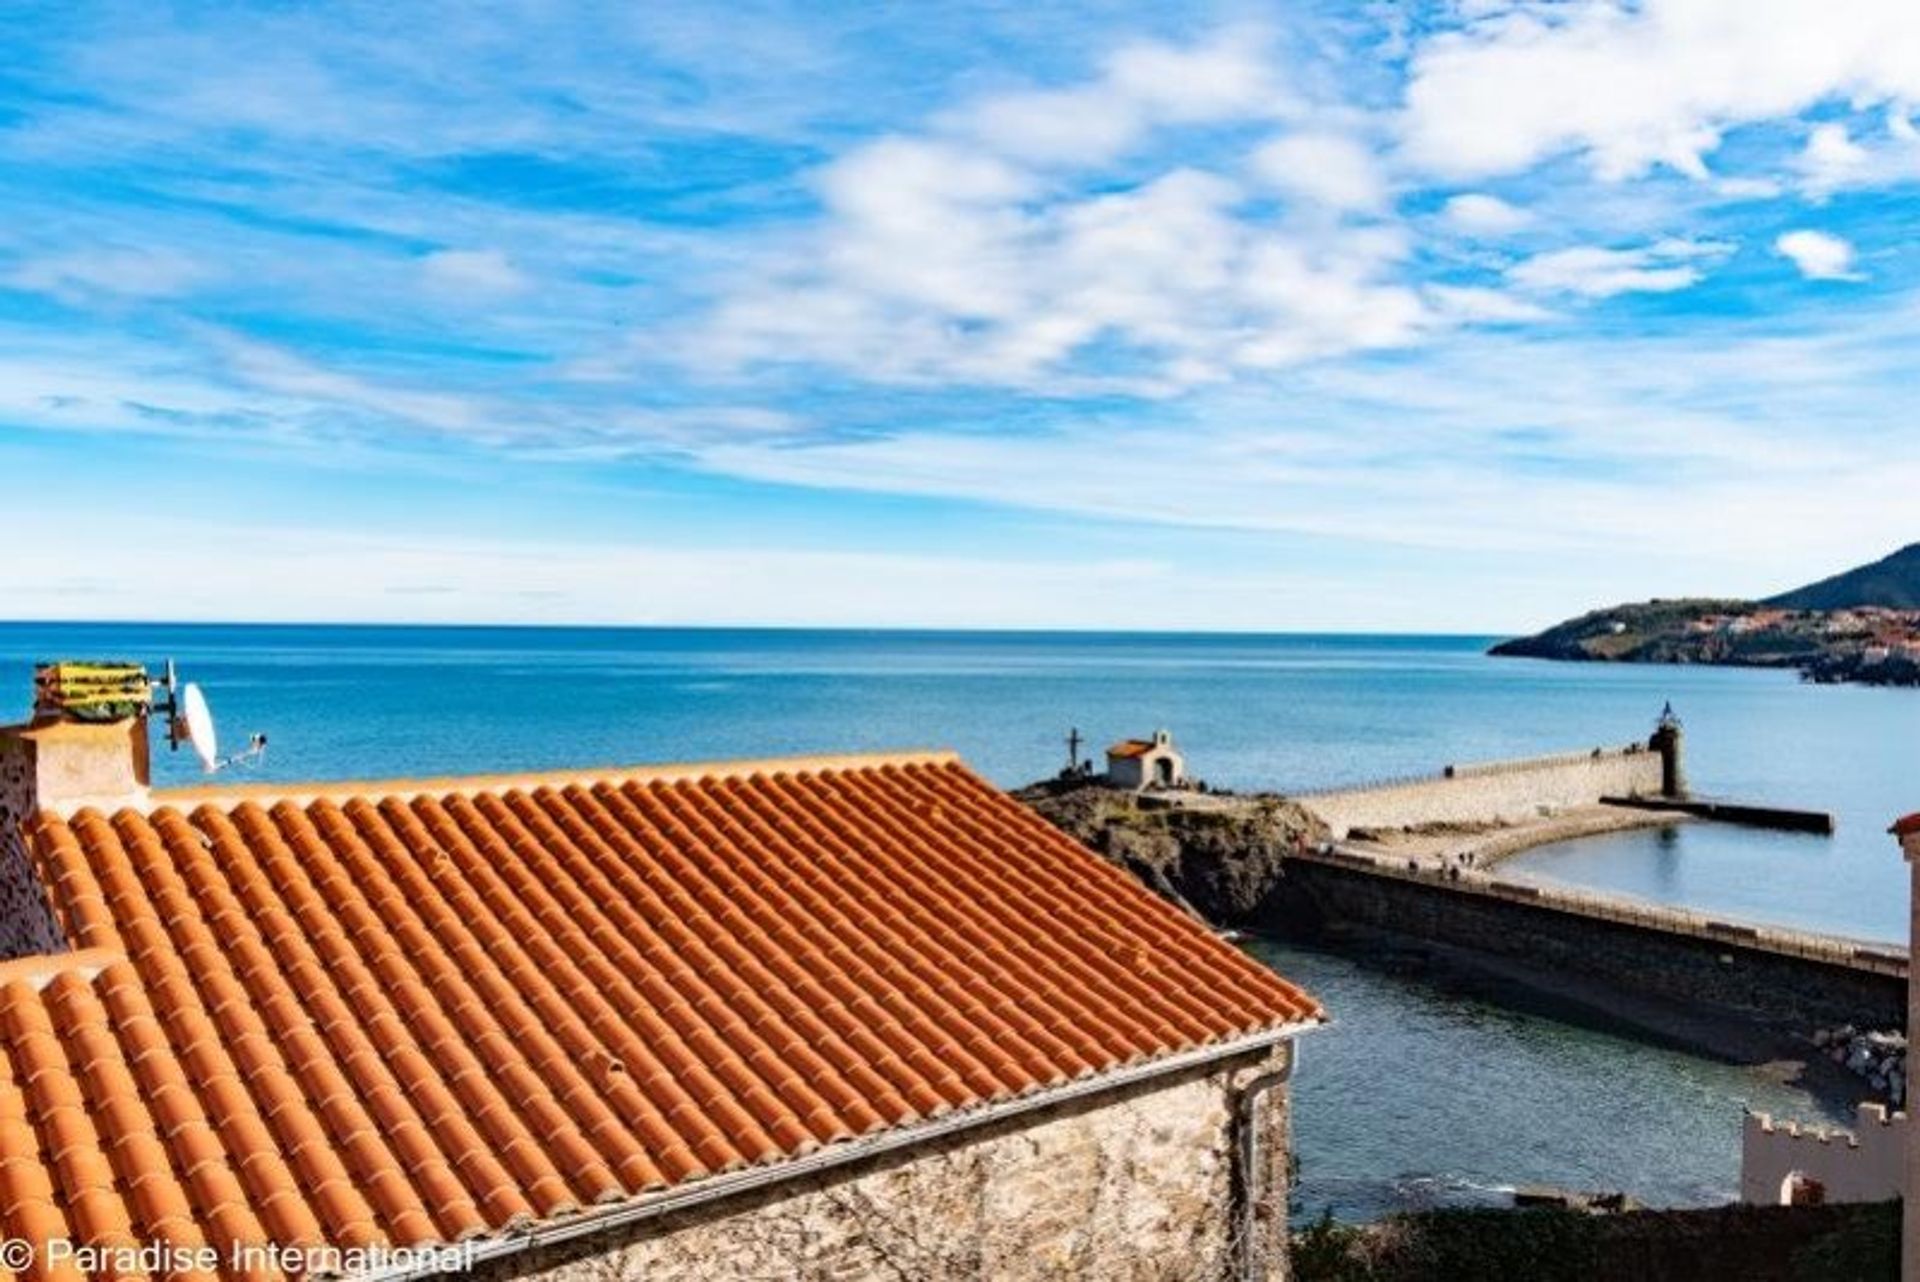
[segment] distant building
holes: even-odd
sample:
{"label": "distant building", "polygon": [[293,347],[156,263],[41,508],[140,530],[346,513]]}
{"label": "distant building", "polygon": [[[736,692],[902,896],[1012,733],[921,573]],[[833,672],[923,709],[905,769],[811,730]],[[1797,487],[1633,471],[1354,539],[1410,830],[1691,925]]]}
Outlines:
{"label": "distant building", "polygon": [[1150,739],[1128,739],[1111,745],[1107,750],[1107,781],[1111,786],[1138,791],[1149,787],[1172,788],[1184,786],[1187,780],[1184,758],[1173,743],[1169,730],[1159,728]]}
{"label": "distant building", "polygon": [[[477,1282],[708,1282],[752,1278],[1275,1278],[1285,1275],[1288,1080],[1294,1035],[1323,1018],[1314,1000],[943,754],[775,760],[460,779],[148,790],[148,709],[92,724],[60,710],[0,733],[0,1118],[0,1238],[217,1253],[209,1279],[279,1279],[269,1243],[358,1272],[473,1271]],[[1171,751],[1162,735],[1140,757],[1158,771]]]}

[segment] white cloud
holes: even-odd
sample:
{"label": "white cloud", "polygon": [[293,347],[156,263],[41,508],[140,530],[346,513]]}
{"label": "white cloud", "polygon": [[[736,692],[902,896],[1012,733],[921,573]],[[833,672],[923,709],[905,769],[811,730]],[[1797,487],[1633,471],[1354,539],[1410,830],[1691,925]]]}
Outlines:
{"label": "white cloud", "polygon": [[1336,210],[1371,212],[1380,209],[1388,200],[1387,184],[1370,149],[1353,138],[1331,133],[1295,133],[1268,142],[1253,155],[1254,170],[1271,185],[1298,198]]}
{"label": "white cloud", "polygon": [[197,262],[181,253],[163,249],[100,246],[28,259],[6,278],[8,283],[16,288],[49,295],[69,303],[81,303],[104,296],[136,298],[160,298],[181,295],[206,279],[207,273]]}
{"label": "white cloud", "polygon": [[1175,123],[1202,123],[1273,111],[1285,103],[1271,70],[1265,39],[1255,29],[1231,29],[1207,41],[1185,46],[1155,41],[1136,42],[1122,47],[1107,62],[1107,81],[1160,118]]}
{"label": "white cloud", "polygon": [[[915,185],[883,196],[869,187],[862,208],[839,207],[815,250],[766,279],[747,283],[721,307],[700,348],[725,364],[807,361],[840,366],[875,381],[980,383],[1044,389],[1051,395],[1103,390],[1158,395],[1239,370],[1412,341],[1426,317],[1416,294],[1388,278],[1407,251],[1403,236],[1354,227],[1291,235],[1241,217],[1239,188],[1218,175],[1178,168],[1128,190],[1016,204],[955,200]],[[1126,353],[1116,364],[1085,358],[1101,349]]]}
{"label": "white cloud", "polygon": [[1810,132],[1804,153],[1803,163],[1813,175],[1824,181],[1840,178],[1864,165],[1869,153],[1851,140],[1847,126],[1837,123],[1826,123],[1816,127]]}
{"label": "white cloud", "polygon": [[1848,241],[1840,237],[1814,230],[1801,229],[1781,234],[1774,243],[1775,251],[1790,260],[1805,278],[1816,280],[1860,280],[1865,278],[1854,267],[1855,250]]}
{"label": "white cloud", "polygon": [[1031,164],[1095,165],[1110,161],[1136,145],[1154,128],[1274,116],[1290,104],[1268,67],[1264,39],[1248,30],[1231,30],[1189,47],[1147,42],[1125,45],[1103,61],[1100,75],[1085,83],[1059,88],[1014,91],[983,98],[936,119],[936,130],[1005,158]]}
{"label": "white cloud", "polygon": [[1884,118],[1884,137],[1864,133],[1857,138],[1846,124],[1828,121],[1813,128],[1795,165],[1802,177],[1805,192],[1817,202],[1844,188],[1881,186],[1920,178],[1920,138],[1901,107],[1891,107]]}
{"label": "white cloud", "polygon": [[1920,99],[1920,27],[1907,0],[1772,0],[1766,3],[1701,3],[1697,0],[1651,0],[1631,6],[1603,1],[1577,5],[1532,7],[1473,20],[1428,41],[1413,58],[1404,126],[1409,157],[1438,174],[1465,176],[1518,172],[1559,153],[1583,153],[1600,176],[1625,179],[1660,164],[1695,178],[1707,177],[1706,161],[1728,129],[1747,122],[1789,117],[1824,99],[1842,97],[1859,104]]}
{"label": "white cloud", "polygon": [[1496,289],[1477,287],[1430,285],[1423,291],[1437,313],[1450,319],[1464,323],[1508,324],[1537,322],[1552,319],[1555,314],[1535,303]]}
{"label": "white cloud", "polygon": [[1537,255],[1508,268],[1507,277],[1514,285],[1531,291],[1572,294],[1589,298],[1604,298],[1627,292],[1670,292],[1691,287],[1704,277],[1704,265],[1732,251],[1730,244],[1670,239],[1633,249],[1615,249],[1592,246],[1576,247]]}
{"label": "white cloud", "polygon": [[[1879,391],[1909,363],[1920,315],[1889,309],[1862,316],[1848,337],[1798,336],[1766,327],[1664,338],[1587,338],[1564,329],[1456,333],[1442,349],[1421,350],[1387,363],[1330,363],[1297,367],[1255,388],[1213,387],[1147,416],[1077,417],[1017,434],[987,435],[911,425],[860,439],[783,449],[749,441],[718,444],[698,456],[712,470],[781,484],[963,499],[1142,524],[1162,523],[1496,553],[1514,563],[1575,553],[1664,575],[1677,545],[1694,566],[1713,559],[1755,576],[1755,587],[1790,578],[1778,564],[1843,563],[1862,546],[1910,538],[1909,485],[1920,484],[1920,442],[1898,435],[1900,404]],[[1809,421],[1847,424],[1845,432],[1814,435],[1804,429]],[[1650,502],[1669,515],[1651,526],[1643,518]],[[1877,453],[1859,448],[1867,440],[1891,442]],[[1560,600],[1570,610],[1592,587]]]}
{"label": "white cloud", "polygon": [[1012,93],[978,103],[953,122],[957,132],[967,135],[997,154],[1032,163],[1094,164],[1121,154],[1135,143],[1145,127],[1140,107],[1104,86],[1065,90],[1040,90]]}
{"label": "white cloud", "polygon": [[404,452],[411,446],[449,442],[553,460],[589,460],[677,454],[718,442],[791,440],[804,434],[807,422],[782,409],[750,404],[640,405],[625,393],[614,403],[519,391],[426,389],[387,374],[329,366],[284,348],[208,326],[186,326],[163,343],[139,343],[91,335],[15,338],[0,354],[0,422],[13,430],[84,434],[113,433],[205,441],[233,449],[255,444],[321,449],[334,456],[365,449]]}
{"label": "white cloud", "polygon": [[1535,221],[1530,213],[1500,198],[1484,193],[1464,193],[1450,198],[1442,208],[1442,218],[1452,228],[1471,235],[1502,236],[1525,228]]}
{"label": "white cloud", "polygon": [[[1254,168],[1318,212],[1311,218],[1277,220],[1235,176],[1185,163],[1165,135],[1188,125],[1268,121],[1282,110],[1273,75],[1247,37],[1231,36],[1194,46],[1129,45],[1088,83],[982,100],[936,119],[924,132],[890,136],[852,149],[824,168],[818,179],[826,217],[782,255],[751,263],[689,350],[718,367],[803,361],[838,366],[875,381],[995,384],[1066,394],[1114,391],[1156,396],[1257,369],[1356,350],[1402,345],[1435,321],[1416,292],[1392,279],[1411,250],[1406,234],[1394,224],[1352,226],[1341,214],[1381,208],[1387,183],[1360,141],[1336,129],[1301,127],[1262,150]],[[1114,173],[1113,156],[1149,136],[1160,146],[1154,160]],[[1099,101],[1125,108],[1105,119],[1087,109]]]}
{"label": "white cloud", "polygon": [[1779,182],[1770,178],[1747,176],[1715,176],[1712,182],[1712,191],[1729,201],[1750,201],[1771,199],[1780,195],[1784,189]]}
{"label": "white cloud", "polygon": [[495,294],[514,294],[526,289],[530,282],[505,253],[496,249],[463,250],[447,249],[428,254],[422,261],[423,274],[430,285],[450,291]]}

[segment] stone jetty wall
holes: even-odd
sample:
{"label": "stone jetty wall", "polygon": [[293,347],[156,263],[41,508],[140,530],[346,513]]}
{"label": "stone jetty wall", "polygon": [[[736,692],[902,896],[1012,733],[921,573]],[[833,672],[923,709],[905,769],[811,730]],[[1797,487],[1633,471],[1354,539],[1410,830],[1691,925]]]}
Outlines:
{"label": "stone jetty wall", "polygon": [[1624,747],[1492,763],[1450,766],[1438,774],[1391,780],[1359,787],[1296,795],[1296,799],[1326,822],[1338,840],[1357,828],[1393,829],[1438,823],[1486,824],[1518,822],[1561,810],[1597,804],[1603,797],[1654,796],[1662,795],[1665,757],[1661,751],[1642,743]]}
{"label": "stone jetty wall", "polygon": [[1287,861],[1282,889],[1269,908],[1273,924],[1283,929],[1328,924],[1371,928],[1522,962],[1548,982],[1562,977],[1724,1010],[1805,1036],[1809,1030],[1841,1021],[1872,1028],[1905,1028],[1906,949],[1709,919],[1703,915],[1472,874],[1458,879],[1335,852],[1332,856],[1296,856]]}

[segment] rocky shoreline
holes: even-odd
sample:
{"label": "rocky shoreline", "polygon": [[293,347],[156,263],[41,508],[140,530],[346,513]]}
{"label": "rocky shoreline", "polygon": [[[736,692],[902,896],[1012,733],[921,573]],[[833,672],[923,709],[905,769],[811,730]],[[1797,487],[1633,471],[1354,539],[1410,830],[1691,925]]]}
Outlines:
{"label": "rocky shoreline", "polygon": [[1818,1029],[1812,1035],[1813,1045],[1849,1072],[1865,1080],[1872,1089],[1897,1107],[1904,1105],[1907,1080],[1907,1039],[1903,1033],[1891,1030],[1858,1030],[1850,1024]]}
{"label": "rocky shoreline", "polygon": [[1282,880],[1282,859],[1301,848],[1326,842],[1330,835],[1326,825],[1301,804],[1273,794],[1241,795],[1214,793],[1180,794],[1179,798],[1118,790],[1080,777],[1043,781],[1015,791],[1014,796],[1066,833],[1213,925],[1243,925],[1255,918]]}

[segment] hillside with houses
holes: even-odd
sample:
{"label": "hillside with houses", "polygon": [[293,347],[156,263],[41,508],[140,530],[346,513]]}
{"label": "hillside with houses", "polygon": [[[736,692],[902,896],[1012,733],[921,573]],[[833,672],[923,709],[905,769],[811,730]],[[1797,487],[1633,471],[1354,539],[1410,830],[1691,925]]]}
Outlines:
{"label": "hillside with houses", "polygon": [[1761,601],[1715,598],[1659,599],[1598,609],[1528,637],[1501,642],[1490,650],[1495,655],[1577,661],[1710,664],[1793,668],[1810,681],[1920,686],[1920,545],[1915,543],[1879,561]]}

